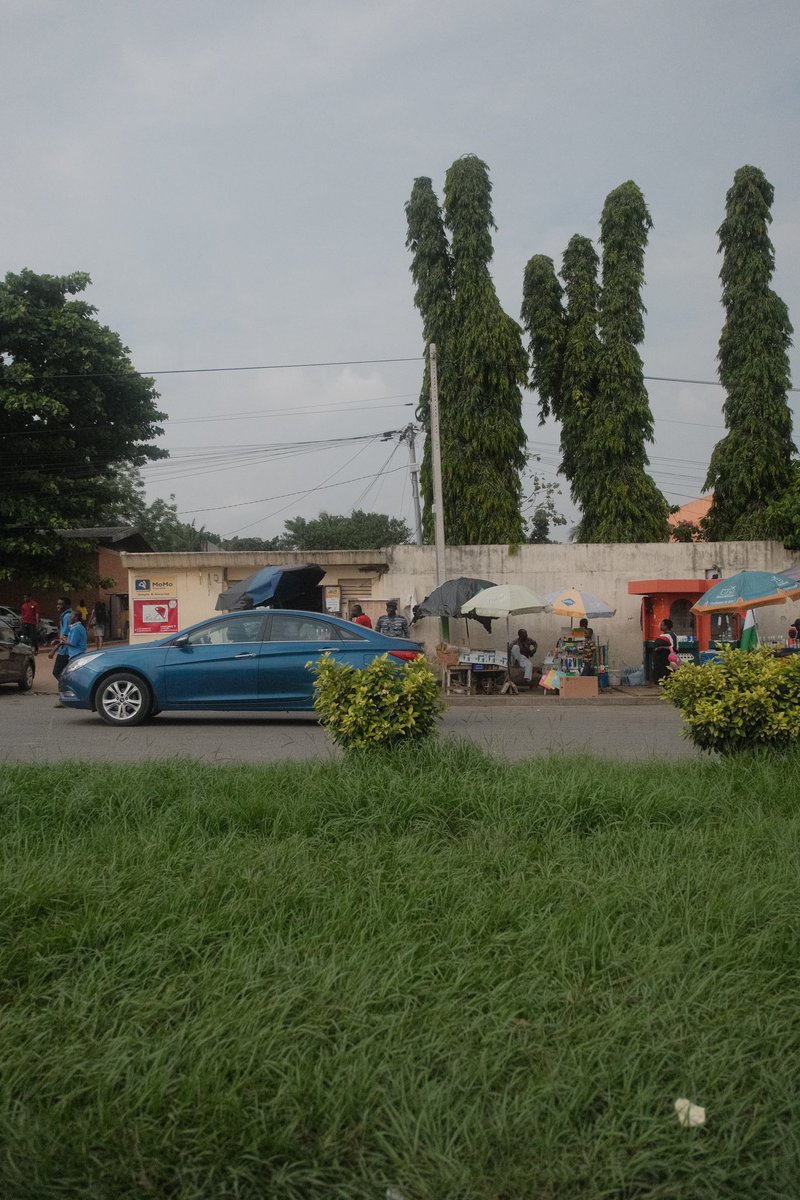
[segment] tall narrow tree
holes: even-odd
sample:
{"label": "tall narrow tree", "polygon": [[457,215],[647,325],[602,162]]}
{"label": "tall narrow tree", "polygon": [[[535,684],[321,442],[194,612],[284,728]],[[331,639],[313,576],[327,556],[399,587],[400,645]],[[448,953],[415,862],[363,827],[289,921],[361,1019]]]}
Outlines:
{"label": "tall narrow tree", "polygon": [[719,376],[727,394],[723,409],[728,432],[712,452],[706,486],[715,492],[712,507],[703,527],[708,539],[739,540],[781,536],[773,509],[793,484],[792,416],[786,399],[790,381],[789,354],[792,332],[787,307],[770,286],[775,264],[774,249],[768,234],[774,190],[760,169],[745,165],[737,171],[726,199],[726,215],[718,233],[723,262],[720,274],[725,321],[718,348]]}
{"label": "tall narrow tree", "polygon": [[644,336],[644,307],[641,297],[644,275],[644,256],[651,220],[641,190],[630,180],[608,194],[601,218],[601,241],[603,249],[602,285],[599,322],[601,344],[599,348],[597,418],[594,428],[595,484],[592,507],[585,512],[580,532],[583,540],[594,542],[659,542],[668,538],[668,504],[645,469],[649,461],[644,446],[653,436],[653,420],[643,376],[643,364],[637,348]]}
{"label": "tall narrow tree", "polygon": [[[561,407],[563,472],[570,481],[571,496],[584,514],[591,514],[596,506],[595,490],[602,473],[602,462],[598,453],[599,424],[598,389],[598,370],[600,347],[598,334],[599,260],[591,240],[576,233],[570,240],[564,254],[562,268],[566,299],[566,329],[562,381],[563,398]],[[587,540],[582,520],[577,533],[579,540]]]}
{"label": "tall narrow tree", "polygon": [[453,371],[455,388],[447,441],[443,441],[443,483],[446,489],[446,526],[449,541],[469,544],[519,542],[523,537],[520,473],[526,463],[526,441],[521,418],[522,388],[527,382],[527,361],[520,327],[501,308],[489,269],[493,252],[491,231],[494,227],[491,206],[491,186],[487,165],[471,154],[452,163],[445,180],[445,221],[451,235],[454,289],[454,323],[443,372]]}
{"label": "tall narrow tree", "polygon": [[[422,388],[416,416],[426,434],[420,473],[420,484],[423,503],[423,532],[426,541],[431,541],[433,533],[433,495],[430,426],[430,370],[427,352],[431,343],[436,344],[438,357],[445,365],[440,382],[440,426],[447,435],[451,414],[451,374],[447,371],[448,341],[453,318],[452,263],[441,211],[429,177],[415,179],[410,198],[405,207],[407,222],[407,246],[412,252],[411,271],[415,286],[414,302],[422,317],[426,356]],[[450,530],[449,505],[445,499],[445,529]]]}

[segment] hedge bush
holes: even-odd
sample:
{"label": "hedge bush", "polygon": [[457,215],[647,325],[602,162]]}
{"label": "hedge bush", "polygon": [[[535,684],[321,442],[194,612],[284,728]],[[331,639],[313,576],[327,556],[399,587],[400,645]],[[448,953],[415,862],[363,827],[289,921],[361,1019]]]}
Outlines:
{"label": "hedge bush", "polygon": [[315,692],[315,710],[335,742],[347,751],[391,747],[401,743],[423,741],[436,733],[435,722],[444,707],[436,677],[423,655],[400,666],[384,655],[362,669],[339,663],[331,656],[325,654],[316,667]]}
{"label": "hedge bush", "polygon": [[769,649],[761,648],[753,651],[723,650],[721,661],[701,666],[683,666],[661,682],[664,694],[680,711],[686,724],[685,732],[692,742],[701,749],[727,754],[763,747],[781,750],[797,745],[800,740],[800,654],[778,659]]}

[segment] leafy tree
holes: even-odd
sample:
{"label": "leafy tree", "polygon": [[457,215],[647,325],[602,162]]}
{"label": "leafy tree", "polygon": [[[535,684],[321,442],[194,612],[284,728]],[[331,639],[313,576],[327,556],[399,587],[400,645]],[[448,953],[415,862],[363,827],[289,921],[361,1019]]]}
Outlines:
{"label": "leafy tree", "polygon": [[726,215],[718,233],[723,262],[720,274],[725,321],[719,344],[719,376],[727,394],[723,409],[728,432],[713,450],[705,487],[714,493],[712,506],[703,526],[709,540],[740,540],[781,536],[780,506],[783,497],[792,490],[794,474],[791,413],[786,398],[791,379],[788,354],[792,332],[787,307],[770,286],[775,264],[774,249],[768,235],[774,190],[761,171],[751,165],[737,169],[726,199]]}
{"label": "leafy tree", "polygon": [[258,552],[272,550],[278,548],[276,544],[279,539],[263,539],[255,537],[240,537],[236,536],[228,539],[220,539],[220,547],[227,551]]}
{"label": "leafy tree", "polygon": [[767,527],[770,532],[770,536],[782,540],[787,549],[800,550],[800,462],[793,460],[791,467],[791,481],[789,487],[780,497],[769,504],[767,510]]}
{"label": "leafy tree", "polygon": [[597,419],[598,307],[598,258],[589,238],[574,235],[564,254],[561,274],[566,288],[559,283],[552,260],[545,256],[534,256],[527,265],[524,277],[522,319],[530,335],[531,363],[531,386],[539,392],[540,424],[551,414],[560,422],[561,472],[569,481],[572,498],[584,511],[591,507],[597,467],[593,461],[595,436],[594,425]]}
{"label": "leafy tree", "polygon": [[154,550],[165,552],[180,552],[203,551],[210,544],[220,544],[221,538],[202,527],[197,528],[194,523],[182,522],[178,514],[175,495],[171,494],[168,500],[157,498],[148,505],[145,498],[144,484],[140,474],[134,467],[121,472],[117,480],[118,493],[113,502],[102,513],[101,524],[115,524],[130,525],[147,538]]}
{"label": "leafy tree", "polygon": [[534,473],[530,482],[530,493],[523,502],[523,511],[528,513],[525,539],[528,544],[552,544],[554,540],[549,536],[553,527],[566,525],[566,519],[557,509],[556,500],[561,490],[558,484]]}
{"label": "leafy tree", "polygon": [[592,429],[593,485],[591,504],[585,509],[581,527],[581,540],[592,542],[660,542],[668,539],[668,503],[645,470],[648,460],[644,445],[653,438],[653,420],[643,376],[643,364],[637,348],[644,338],[644,308],[640,294],[644,279],[644,256],[651,220],[641,190],[630,180],[608,194],[601,218],[601,240],[603,251],[602,286],[599,319],[600,343],[597,368],[597,418]]}
{"label": "leafy tree", "polygon": [[[406,244],[412,254],[411,272],[415,287],[414,302],[422,317],[426,355],[422,388],[416,415],[425,433],[423,456],[420,468],[420,488],[423,505],[423,535],[428,542],[433,539],[433,489],[430,426],[430,367],[427,351],[431,343],[436,344],[438,360],[444,368],[439,374],[440,435],[447,436],[448,445],[452,439],[448,436],[453,404],[451,397],[452,374],[448,363],[448,341],[453,319],[453,267],[442,215],[430,178],[422,177],[415,180],[410,198],[405,207],[408,229]],[[448,488],[445,497],[445,528],[449,531],[452,505]]]}
{"label": "leafy tree", "polygon": [[520,473],[525,464],[526,439],[521,420],[522,387],[527,383],[527,360],[520,327],[501,308],[488,266],[493,255],[491,231],[495,227],[491,207],[491,185],[486,164],[472,154],[455,161],[445,175],[445,223],[450,232],[454,288],[454,323],[445,370],[452,371],[455,397],[442,456],[446,454],[450,516],[448,532],[449,541],[466,544],[519,543],[523,538]]}
{"label": "leafy tree", "polygon": [[92,581],[84,544],[57,538],[56,529],[96,526],[103,511],[118,495],[117,474],[125,464],[139,465],[167,454],[151,443],[162,432],[153,381],[137,374],[118,335],[95,320],[96,309],[78,297],[91,282],[86,273],[57,277],[24,272],[7,275],[0,285],[0,578],[26,577],[36,587],[85,584]]}
{"label": "leafy tree", "polygon": [[285,522],[285,533],[275,541],[274,548],[307,551],[330,549],[375,549],[387,546],[405,544],[411,540],[411,530],[403,520],[379,513],[356,510],[350,515],[336,515],[322,511],[316,519],[308,520],[299,516]]}

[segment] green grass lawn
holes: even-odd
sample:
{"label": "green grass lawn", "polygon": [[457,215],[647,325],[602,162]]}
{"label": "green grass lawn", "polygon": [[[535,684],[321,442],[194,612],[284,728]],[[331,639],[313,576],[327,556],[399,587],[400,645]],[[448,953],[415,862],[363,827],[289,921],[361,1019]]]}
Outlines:
{"label": "green grass lawn", "polygon": [[[560,759],[508,766],[453,744],[372,761],[236,768],[173,764],[138,767],[4,767],[0,784],[2,963],[0,971],[0,1196],[4,1200],[194,1198],[381,1200],[392,1187],[409,1200],[547,1200],[553,1198],[796,1200],[800,1192],[800,931],[799,870],[800,758],[635,766]],[[681,1129],[672,1105],[683,1095],[708,1109],[704,1128]]]}

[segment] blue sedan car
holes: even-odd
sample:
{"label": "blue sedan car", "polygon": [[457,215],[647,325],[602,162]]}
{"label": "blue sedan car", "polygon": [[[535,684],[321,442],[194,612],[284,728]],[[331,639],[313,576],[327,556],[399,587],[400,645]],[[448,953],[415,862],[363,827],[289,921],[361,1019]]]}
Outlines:
{"label": "blue sedan car", "polygon": [[387,636],[342,619],[309,612],[284,610],[255,609],[221,615],[155,642],[91,651],[69,661],[59,680],[59,699],[65,707],[96,711],[108,725],[135,726],[163,710],[313,710],[313,672],[306,668],[327,652],[341,662],[360,669],[386,653],[401,664],[423,653],[420,643]]}

